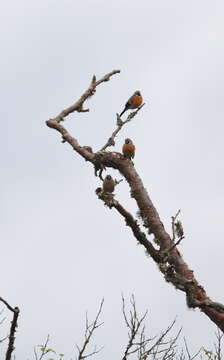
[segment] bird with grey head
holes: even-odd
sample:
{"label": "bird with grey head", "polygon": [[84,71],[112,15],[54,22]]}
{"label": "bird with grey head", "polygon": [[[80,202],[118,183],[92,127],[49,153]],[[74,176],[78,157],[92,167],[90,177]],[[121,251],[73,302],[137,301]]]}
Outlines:
{"label": "bird with grey head", "polygon": [[124,157],[130,159],[130,161],[133,157],[134,159],[135,153],[135,146],[132,140],[128,138],[124,140],[126,141],[125,142],[122,148],[122,150]]}
{"label": "bird with grey head", "polygon": [[139,90],[137,91],[135,91],[133,95],[129,98],[125,105],[124,109],[120,114],[119,116],[121,117],[124,113],[125,112],[130,109],[136,109],[140,107],[140,106],[143,102],[143,98]]}
{"label": "bird with grey head", "polygon": [[103,182],[103,191],[107,193],[113,193],[113,192],[115,188],[115,182],[111,176],[112,175],[106,175],[106,176]]}

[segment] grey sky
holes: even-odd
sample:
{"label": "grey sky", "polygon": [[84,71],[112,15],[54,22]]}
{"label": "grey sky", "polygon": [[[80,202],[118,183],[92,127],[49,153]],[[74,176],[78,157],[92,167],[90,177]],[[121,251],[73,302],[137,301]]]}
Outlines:
{"label": "grey sky", "polygon": [[[120,217],[111,210],[103,207],[94,194],[95,188],[101,184],[94,176],[93,169],[71,150],[67,144],[61,144],[58,134],[45,126],[45,120],[56,115],[65,107],[73,103],[87,86],[93,73],[98,77],[116,68],[121,69],[121,74],[114,76],[110,82],[99,87],[95,96],[89,101],[90,113],[71,115],[64,124],[83,145],[92,145],[95,151],[103,145],[115,127],[115,114],[121,110],[128,97],[137,89],[142,91],[146,104],[137,118],[124,129],[117,141],[115,150],[119,151],[126,136],[134,140],[137,148],[135,164],[166,226],[170,230],[170,218],[179,208],[187,237],[180,249],[198,279],[214,300],[223,301],[221,282],[223,259],[223,180],[224,175],[223,154],[223,136],[224,32],[223,17],[224,5],[222,1],[145,0],[133,1],[56,1],[40,0],[36,1],[8,1],[1,5],[1,100],[2,189],[1,224],[1,296],[21,309],[16,345],[17,359],[32,358],[32,347],[51,335],[51,346],[68,357],[74,355],[74,345],[82,339],[85,310],[89,309],[90,316],[94,316],[101,298],[105,297],[103,316],[105,325],[96,338],[96,343],[107,346],[99,358],[118,359],[125,344],[126,335],[121,316],[121,290],[128,297],[134,292],[140,310],[150,309],[148,326],[152,335],[167,326],[177,314],[179,324],[193,349],[212,343],[215,327],[204,315],[186,308],[184,296],[165,282],[153,262],[145,256],[143,248],[138,246]],[[129,189],[122,182],[115,193],[134,215],[136,208],[134,201],[127,200]]]}

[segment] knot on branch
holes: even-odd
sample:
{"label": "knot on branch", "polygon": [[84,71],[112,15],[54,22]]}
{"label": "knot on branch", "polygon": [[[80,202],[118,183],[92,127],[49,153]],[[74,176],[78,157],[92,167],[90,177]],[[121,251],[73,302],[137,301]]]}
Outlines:
{"label": "knot on branch", "polygon": [[108,140],[107,146],[114,146],[115,145],[115,141],[114,140],[111,136]]}
{"label": "knot on branch", "polygon": [[91,146],[83,146],[83,149],[87,150],[89,153],[93,153],[93,150]]}
{"label": "knot on branch", "polygon": [[109,192],[105,192],[102,187],[98,187],[95,191],[95,192],[99,199],[103,201],[104,203],[104,205],[108,206],[110,209],[116,205],[116,200],[114,200],[114,194]]}
{"label": "knot on branch", "polygon": [[116,114],[117,118],[116,124],[120,129],[122,127],[124,123],[121,119],[119,114],[118,113]]}
{"label": "knot on branch", "polygon": [[84,110],[83,105],[82,105],[75,110],[80,113],[83,112],[81,113],[85,112],[89,112],[90,111],[89,108],[85,109]]}
{"label": "knot on branch", "polygon": [[117,135],[124,125],[130,121],[135,117],[138,112],[142,107],[144,104],[141,106],[135,111],[129,114],[126,120],[124,121],[122,121],[119,114],[118,113],[116,114],[117,118],[116,123],[117,127],[110,137],[106,143],[101,149],[101,151],[106,149],[106,148],[110,146],[114,146],[115,145],[115,141],[114,140]]}

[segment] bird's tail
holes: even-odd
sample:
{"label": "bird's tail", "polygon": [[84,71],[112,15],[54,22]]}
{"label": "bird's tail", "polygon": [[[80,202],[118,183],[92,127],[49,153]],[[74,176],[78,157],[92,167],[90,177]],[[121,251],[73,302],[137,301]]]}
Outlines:
{"label": "bird's tail", "polygon": [[121,117],[127,109],[125,107],[124,109],[120,114],[119,116]]}

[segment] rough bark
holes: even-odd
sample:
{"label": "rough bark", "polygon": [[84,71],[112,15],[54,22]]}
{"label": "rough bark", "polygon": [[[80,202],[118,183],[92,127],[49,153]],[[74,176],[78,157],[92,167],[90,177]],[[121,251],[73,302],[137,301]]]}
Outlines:
{"label": "rough bark", "polygon": [[8,337],[9,339],[8,346],[6,352],[5,360],[11,360],[12,354],[15,348],[14,344],[15,342],[15,336],[16,330],[18,323],[18,318],[20,311],[18,307],[13,308],[13,307],[10,306],[8,302],[1,297],[0,296],[0,300],[13,314],[13,318],[11,322],[10,332]]}
{"label": "rough bark", "polygon": [[115,208],[125,219],[127,224],[132,230],[134,236],[145,248],[147,252],[158,265],[166,281],[171,283],[178,289],[185,292],[188,307],[193,308],[198,308],[205,314],[224,332],[224,306],[211,300],[204,289],[196,280],[193,272],[184,261],[183,257],[177,249],[177,244],[181,241],[183,237],[179,237],[179,241],[175,243],[175,236],[171,236],[167,233],[156,209],[152,202],[148,193],[144,186],[142,181],[132,162],[124,157],[121,153],[105,151],[107,147],[114,145],[114,139],[124,124],[137,114],[138,110],[130,114],[127,120],[123,123],[118,115],[117,122],[117,128],[104,146],[100,151],[93,153],[80,145],[76,139],[72,137],[66,129],[61,123],[64,119],[64,117],[75,111],[88,111],[83,109],[83,104],[86,99],[94,94],[98,85],[105,81],[109,80],[111,76],[119,72],[119,70],[114,70],[97,81],[94,75],[89,87],[76,103],[67,109],[63,110],[58,116],[46,122],[47,126],[56,130],[62,135],[62,141],[70,144],[74,150],[86,160],[92,163],[95,169],[95,174],[102,178],[102,171],[107,168],[117,169],[129,184],[131,197],[135,199],[140,213],[148,232],[155,235],[156,245],[153,245],[147,238],[146,234],[142,232],[137,221],[113,196],[108,199],[103,192],[101,188],[97,189],[97,195],[102,200],[110,207]]}

